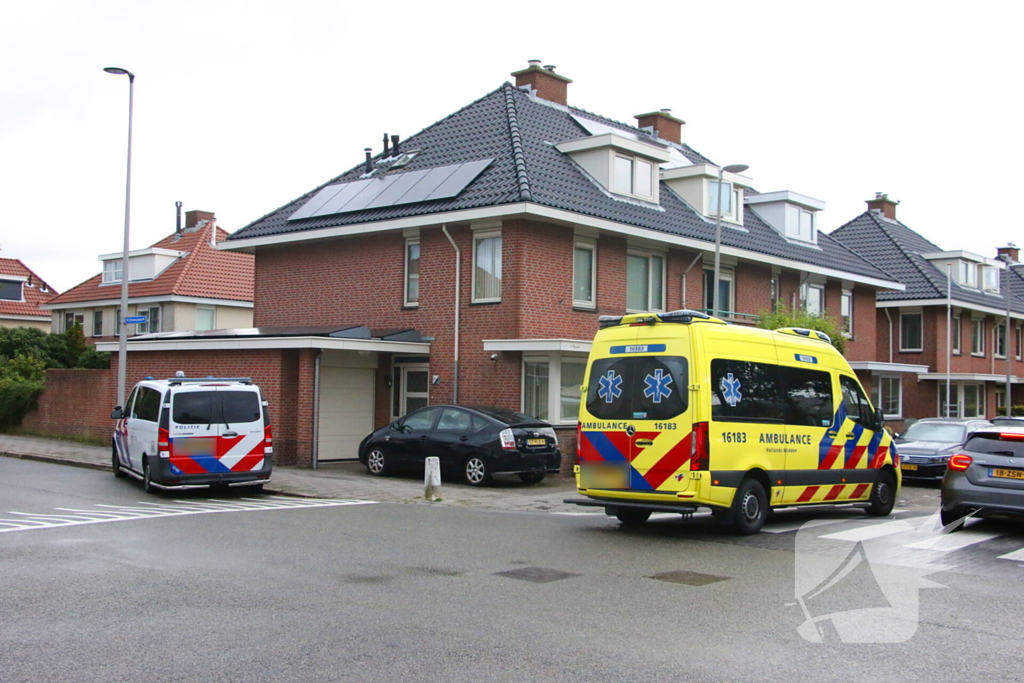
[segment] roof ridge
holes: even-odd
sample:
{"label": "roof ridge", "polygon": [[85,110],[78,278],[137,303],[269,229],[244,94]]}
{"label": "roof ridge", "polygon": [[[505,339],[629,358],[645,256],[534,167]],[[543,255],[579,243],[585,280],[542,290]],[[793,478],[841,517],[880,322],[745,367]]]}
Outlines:
{"label": "roof ridge", "polygon": [[503,86],[506,102],[509,130],[519,189],[519,193],[521,201],[532,201],[532,196],[518,120],[513,87],[510,83],[506,82]]}
{"label": "roof ridge", "polygon": [[[918,261],[916,257],[920,257],[919,253],[910,250],[902,244],[900,240],[891,232],[885,222],[880,220],[871,209],[865,212],[879,227],[887,237],[934,289],[936,295],[941,295],[942,292],[935,280],[934,273],[929,273]],[[915,231],[901,223],[897,223],[908,230]]]}

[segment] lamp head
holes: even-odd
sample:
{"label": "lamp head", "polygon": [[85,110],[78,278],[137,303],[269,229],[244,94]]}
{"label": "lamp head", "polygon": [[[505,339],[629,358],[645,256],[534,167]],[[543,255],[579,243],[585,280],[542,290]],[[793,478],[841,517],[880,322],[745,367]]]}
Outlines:
{"label": "lamp head", "polygon": [[118,67],[105,67],[103,70],[108,73],[116,75],[127,75],[130,80],[134,80],[134,74],[128,70]]}
{"label": "lamp head", "polygon": [[729,173],[741,173],[749,168],[749,166],[744,164],[733,164],[725,166],[722,170]]}

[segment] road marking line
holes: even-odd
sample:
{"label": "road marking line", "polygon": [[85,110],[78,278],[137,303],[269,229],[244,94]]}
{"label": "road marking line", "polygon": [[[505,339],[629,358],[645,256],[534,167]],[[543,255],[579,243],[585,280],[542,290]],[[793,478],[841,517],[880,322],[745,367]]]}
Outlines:
{"label": "road marking line", "polygon": [[877,538],[884,536],[908,531],[907,520],[897,520],[879,524],[869,525],[830,534],[820,536],[819,538],[856,542]]}
{"label": "road marking line", "polygon": [[998,559],[1002,559],[1014,561],[1024,561],[1024,548],[1002,555],[998,556]]}
{"label": "road marking line", "polygon": [[990,533],[968,530],[964,530],[951,534],[946,534],[907,545],[904,547],[944,552],[950,552],[1002,536],[1002,533]]}

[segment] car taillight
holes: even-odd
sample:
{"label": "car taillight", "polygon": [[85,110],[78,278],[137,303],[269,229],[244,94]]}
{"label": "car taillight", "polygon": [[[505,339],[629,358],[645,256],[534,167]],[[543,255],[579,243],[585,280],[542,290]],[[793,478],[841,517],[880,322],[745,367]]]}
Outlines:
{"label": "car taillight", "polygon": [[693,424],[693,431],[691,435],[691,448],[690,469],[693,471],[708,470],[709,466],[709,443],[708,422],[702,422]]}
{"label": "car taillight", "polygon": [[273,444],[272,429],[271,425],[266,425],[264,431],[264,455],[270,455],[273,453],[273,449],[272,444]]}
{"label": "car taillight", "polygon": [[957,471],[964,471],[972,464],[972,458],[965,454],[955,454],[949,460],[947,466],[950,469]]}
{"label": "car taillight", "polygon": [[505,429],[500,432],[500,437],[502,449],[507,450],[515,450],[516,446],[512,430],[510,429]]}
{"label": "car taillight", "polygon": [[1024,440],[1024,433],[1000,433],[999,436],[1001,439],[1010,440]]}
{"label": "car taillight", "polygon": [[157,444],[159,457],[164,458],[169,458],[170,452],[170,443],[169,430],[165,428],[158,428],[158,440]]}

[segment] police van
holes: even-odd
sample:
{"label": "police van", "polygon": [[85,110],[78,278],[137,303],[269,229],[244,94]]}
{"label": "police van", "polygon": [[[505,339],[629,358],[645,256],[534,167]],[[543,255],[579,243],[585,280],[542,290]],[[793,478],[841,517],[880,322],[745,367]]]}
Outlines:
{"label": "police van", "polygon": [[147,493],[159,489],[244,486],[251,492],[262,490],[263,484],[270,480],[272,468],[272,432],[268,412],[268,403],[263,399],[259,388],[249,378],[194,378],[177,377],[163,380],[148,378],[135,386],[125,405],[116,407],[110,417],[117,420],[112,440],[112,469],[117,478],[129,476],[142,480]]}
{"label": "police van", "polygon": [[579,463],[575,468],[577,491],[587,498],[565,502],[602,507],[625,524],[641,524],[655,511],[691,513],[698,507],[709,507],[717,519],[744,534],[758,533],[769,511],[785,507],[845,504],[863,505],[872,516],[889,515],[901,482],[898,457],[883,426],[881,411],[874,410],[849,364],[821,331],[791,328],[772,331],[732,325],[697,311],[603,316],[588,361],[577,436]]}

